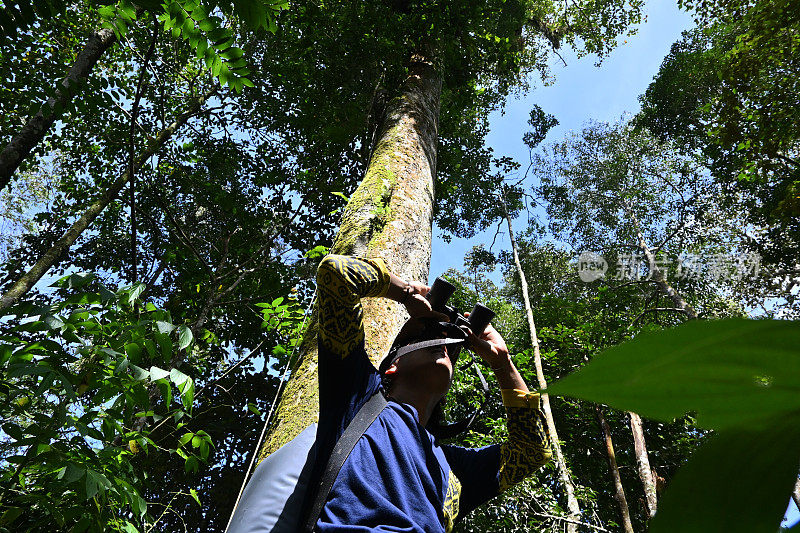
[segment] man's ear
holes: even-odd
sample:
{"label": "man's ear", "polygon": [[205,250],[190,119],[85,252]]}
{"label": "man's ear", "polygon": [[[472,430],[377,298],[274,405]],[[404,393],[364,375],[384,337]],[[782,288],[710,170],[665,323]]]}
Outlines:
{"label": "man's ear", "polygon": [[397,373],[398,369],[398,364],[397,364],[400,358],[399,358],[394,361],[391,364],[384,372],[384,375],[391,376]]}

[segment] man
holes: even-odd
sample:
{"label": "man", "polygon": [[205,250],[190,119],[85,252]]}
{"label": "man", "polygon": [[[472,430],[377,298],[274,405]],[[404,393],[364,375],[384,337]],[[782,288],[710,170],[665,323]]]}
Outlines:
{"label": "man", "polygon": [[452,383],[454,368],[445,344],[411,351],[382,364],[383,376],[371,364],[364,348],[361,297],[386,297],[404,304],[412,318],[399,333],[393,349],[417,340],[421,331],[430,337],[430,325],[449,318],[433,311],[425,296],[430,288],[415,282],[408,283],[389,272],[382,261],[330,255],[320,263],[317,274],[319,317],[319,363],[320,421],[317,435],[318,455],[317,478],[338,438],[368,399],[377,392],[385,395],[389,403],[365,432],[343,464],[315,526],[315,531],[375,531],[450,532],[456,519],[518,482],[548,461],[551,456],[537,394],[530,392],[511,360],[504,341],[491,325],[479,335],[469,332],[470,347],[494,370],[506,408],[509,436],[505,443],[474,450],[440,444],[426,427]]}

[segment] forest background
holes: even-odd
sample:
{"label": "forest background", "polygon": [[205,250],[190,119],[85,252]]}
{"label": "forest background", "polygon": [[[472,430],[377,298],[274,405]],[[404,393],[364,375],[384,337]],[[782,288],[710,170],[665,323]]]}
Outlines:
{"label": "forest background", "polygon": [[[419,279],[443,273],[460,288],[455,298],[464,311],[479,299],[489,304],[529,384],[550,389],[548,429],[560,445],[552,466],[459,522],[457,531],[774,531],[790,498],[790,517],[796,516],[798,449],[798,328],[800,181],[798,177],[799,12],[792,2],[573,2],[316,2],[194,1],[100,3],[4,2],[0,8],[2,245],[0,431],[0,528],[28,531],[223,531],[252,462],[295,434],[313,415],[290,401],[314,404],[306,370],[312,359],[314,266],[326,251],[385,255],[395,270]],[[478,426],[457,441],[477,446],[504,438],[502,408],[495,394]],[[476,378],[464,370],[455,383],[447,414],[456,417],[476,402]],[[582,251],[602,253],[608,276],[584,281],[578,273]],[[372,309],[380,324],[398,324],[398,309]],[[597,82],[596,72],[617,78],[613,89]],[[661,49],[652,45],[651,30],[662,36]]]}

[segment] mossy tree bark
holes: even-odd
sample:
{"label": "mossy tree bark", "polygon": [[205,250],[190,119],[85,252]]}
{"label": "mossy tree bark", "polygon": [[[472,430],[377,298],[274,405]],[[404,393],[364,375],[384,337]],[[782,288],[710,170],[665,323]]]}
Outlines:
{"label": "mossy tree bark", "polygon": [[[428,58],[415,54],[410,61],[408,77],[403,84],[400,96],[388,103],[365,176],[347,204],[331,253],[384,259],[395,274],[407,280],[426,282],[430,264],[434,186],[441,77]],[[293,438],[317,418],[319,405],[317,382],[317,323],[314,315],[301,345],[299,365],[294,371],[283,393],[272,424],[259,454],[259,461]],[[367,352],[375,364],[386,354],[391,342],[405,319],[404,309],[396,303],[380,297],[363,301]]]}

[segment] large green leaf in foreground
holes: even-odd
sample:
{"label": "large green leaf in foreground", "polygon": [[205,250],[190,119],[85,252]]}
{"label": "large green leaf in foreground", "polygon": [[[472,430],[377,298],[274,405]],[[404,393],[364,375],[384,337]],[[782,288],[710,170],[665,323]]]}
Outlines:
{"label": "large green leaf in foreground", "polygon": [[800,323],[787,321],[722,320],[718,321],[696,321],[665,331],[641,334],[631,341],[614,347],[599,355],[584,368],[552,385],[547,392],[589,400],[666,422],[690,412],[696,413],[698,426],[717,431],[679,471],[666,493],[650,528],[651,532],[736,531],[746,532],[775,531],[800,466]]}
{"label": "large green leaf in foreground", "polygon": [[717,321],[693,321],[669,330],[641,334],[631,341],[612,347],[599,355],[583,369],[564,378],[549,388],[549,393],[575,397],[606,404],[619,409],[633,411],[652,419],[668,421],[692,411],[697,413],[697,426],[709,429],[737,428],[759,426],[774,418],[800,412],[800,323],[788,321],[729,319]]}

